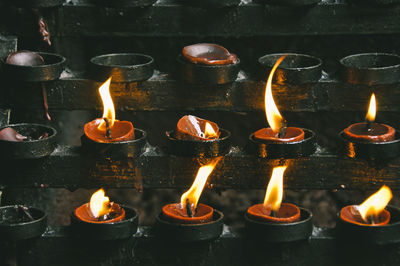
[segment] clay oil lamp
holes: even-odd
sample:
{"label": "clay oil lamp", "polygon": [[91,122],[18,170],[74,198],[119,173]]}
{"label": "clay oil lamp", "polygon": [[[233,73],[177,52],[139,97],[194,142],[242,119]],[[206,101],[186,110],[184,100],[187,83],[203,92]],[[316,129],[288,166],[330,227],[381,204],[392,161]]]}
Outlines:
{"label": "clay oil lamp", "polygon": [[72,215],[71,223],[75,231],[78,235],[90,236],[96,239],[107,240],[127,238],[133,235],[137,231],[138,221],[138,216],[137,211],[129,207],[120,205],[109,200],[102,188],[91,195],[90,203],[86,203],[75,209]]}
{"label": "clay oil lamp", "polygon": [[45,232],[47,225],[47,215],[41,210],[37,208],[20,205],[13,205],[9,206],[0,206],[0,230],[1,240],[10,241],[18,241],[32,238],[39,237]]}
{"label": "clay oil lamp", "polygon": [[20,51],[12,52],[5,61],[4,68],[5,76],[14,84],[16,81],[21,82],[21,90],[27,86],[23,82],[40,82],[41,87],[46,118],[50,121],[51,119],[48,109],[47,96],[45,82],[58,79],[63,71],[66,59],[58,54],[39,52],[35,52],[24,50]]}
{"label": "clay oil lamp", "polygon": [[1,156],[12,159],[38,159],[50,155],[54,150],[56,146],[56,141],[57,131],[52,127],[45,125],[30,123],[21,123],[19,124],[13,124],[1,127],[0,128],[0,149],[3,151]]}
{"label": "clay oil lamp", "polygon": [[287,123],[280,113],[274,101],[272,94],[272,80],[275,72],[279,65],[285,58],[285,56],[281,56],[277,61],[271,71],[266,85],[265,100],[265,110],[268,123],[270,127],[261,129],[250,135],[250,147],[259,157],[266,158],[287,158],[305,156],[309,155],[315,152],[316,148],[315,133],[308,129],[293,127],[287,127]]}
{"label": "clay oil lamp", "polygon": [[290,242],[309,238],[311,235],[313,227],[312,222],[312,214],[309,210],[297,207],[296,205],[289,203],[282,203],[283,193],[283,176],[287,166],[274,167],[266,192],[264,203],[254,205],[248,208],[245,216],[247,233],[252,237],[268,242]]}
{"label": "clay oil lamp", "polygon": [[365,118],[365,122],[356,123],[351,125],[345,129],[340,134],[342,140],[344,145],[345,154],[352,158],[381,159],[385,159],[395,157],[400,154],[400,146],[396,131],[394,128],[388,125],[375,122],[376,112],[377,108],[374,92],[371,97],[367,114]]}
{"label": "clay oil lamp", "polygon": [[219,127],[216,123],[191,115],[184,115],[178,122],[175,130],[168,131],[166,132],[168,148],[168,153],[178,156],[193,157],[216,157],[224,155],[229,152],[231,147],[230,132]]}
{"label": "clay oil lamp", "polygon": [[341,209],[337,229],[340,237],[346,239],[346,241],[353,241],[363,243],[386,244],[400,242],[400,209],[392,206],[387,206],[392,197],[392,193],[389,187],[383,185],[380,190],[372,195],[359,205],[349,205]]}
{"label": "clay oil lamp", "polygon": [[135,157],[140,155],[143,151],[146,141],[146,135],[145,131],[133,127],[133,124],[129,121],[120,121],[116,119],[115,109],[110,92],[110,88],[111,78],[110,78],[99,87],[99,91],[103,104],[103,116],[85,124],[84,129],[84,134],[81,139],[83,148],[88,151],[94,151],[98,153],[112,156],[116,156],[120,155],[130,157]]}
{"label": "clay oil lamp", "polygon": [[199,168],[194,182],[189,190],[182,195],[180,203],[174,203],[163,206],[161,214],[157,218],[156,233],[160,236],[167,240],[172,240],[180,242],[194,242],[215,239],[222,233],[223,219],[223,213],[207,205],[203,204],[198,204],[199,199],[209,176],[212,172],[220,159],[215,159],[210,163]]}
{"label": "clay oil lamp", "polygon": [[178,75],[182,81],[194,84],[221,84],[230,83],[236,80],[239,70],[240,61],[235,54],[230,53],[227,49],[217,44],[205,43],[200,43],[184,47],[181,55],[178,56]]}
{"label": "clay oil lamp", "polygon": [[[151,56],[137,53],[116,53],[114,54],[107,54],[94,57],[90,61],[90,69],[89,74],[91,78],[97,81],[103,81],[112,75],[112,82],[137,82],[146,80],[153,76],[154,68],[154,60]],[[106,1],[111,3],[118,2],[116,1]],[[128,0],[130,2],[137,2]]]}

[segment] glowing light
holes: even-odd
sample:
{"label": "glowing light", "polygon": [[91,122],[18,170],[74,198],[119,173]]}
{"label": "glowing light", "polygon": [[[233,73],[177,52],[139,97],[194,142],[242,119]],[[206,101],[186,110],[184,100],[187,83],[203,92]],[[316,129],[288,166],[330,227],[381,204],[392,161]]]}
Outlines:
{"label": "glowing light", "polygon": [[387,205],[391,199],[392,197],[392,193],[389,187],[388,187],[384,185],[380,190],[375,193],[365,200],[362,204],[358,206],[358,210],[361,216],[364,221],[368,222],[368,217],[373,216],[377,216]]}
{"label": "glowing light", "polygon": [[281,167],[276,167],[274,168],[267,188],[265,197],[264,202],[264,207],[270,207],[273,211],[278,212],[280,208],[282,202],[283,194],[283,175],[287,167],[288,166],[279,166]]}
{"label": "glowing light", "polygon": [[[99,91],[103,104],[103,118],[107,118],[110,124],[110,128],[112,128],[114,124],[115,120],[115,110],[113,102],[111,97],[110,90],[111,77],[99,87]],[[102,131],[106,131],[106,125],[105,121],[102,121],[98,127],[98,129]]]}
{"label": "glowing light", "polygon": [[108,214],[110,211],[109,203],[109,198],[105,196],[105,190],[101,189],[97,191],[91,196],[90,202],[89,204],[92,215],[96,218]]}
{"label": "glowing light", "polygon": [[369,106],[369,108],[365,119],[370,122],[374,122],[375,121],[376,113],[376,109],[377,109],[375,96],[374,92],[371,96]]}

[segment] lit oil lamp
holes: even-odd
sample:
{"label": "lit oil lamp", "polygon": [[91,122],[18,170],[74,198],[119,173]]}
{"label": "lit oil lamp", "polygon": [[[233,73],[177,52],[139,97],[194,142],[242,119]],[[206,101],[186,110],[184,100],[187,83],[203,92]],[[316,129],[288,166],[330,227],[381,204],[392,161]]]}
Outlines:
{"label": "lit oil lamp", "polygon": [[166,220],[179,223],[190,224],[196,224],[205,223],[211,221],[213,216],[213,208],[207,205],[203,204],[197,204],[209,176],[212,172],[220,159],[216,159],[211,163],[201,167],[199,169],[195,179],[190,189],[181,196],[181,203],[174,203],[166,205],[162,208],[162,212],[163,216]]}
{"label": "lit oil lamp", "polygon": [[113,202],[110,202],[109,198],[105,196],[105,192],[102,188],[94,193],[91,197],[90,202],[83,205],[75,209],[74,214],[77,218],[85,222],[92,223],[111,223],[123,220],[125,216],[125,210],[117,204]]}
{"label": "lit oil lamp", "polygon": [[383,245],[396,243],[400,243],[400,210],[398,207],[387,205],[392,197],[391,190],[386,186],[382,186],[380,190],[375,193],[365,200],[362,204],[346,206],[341,209],[337,225],[337,230],[338,237],[346,242],[351,242],[360,244],[376,244]]}
{"label": "lit oil lamp", "polygon": [[268,123],[271,126],[268,128],[263,128],[259,130],[254,133],[254,138],[258,140],[264,141],[277,142],[293,142],[300,141],[304,139],[304,132],[301,128],[293,127],[287,127],[286,121],[281,115],[274,101],[272,94],[272,81],[274,74],[280,63],[286,58],[283,56],[278,59],[271,71],[267,82],[265,96],[265,110]]}
{"label": "lit oil lamp", "polygon": [[265,198],[263,203],[254,205],[248,208],[245,217],[247,233],[254,238],[262,241],[271,242],[289,242],[310,238],[313,229],[312,218],[312,213],[308,210],[289,203],[282,203],[283,193],[283,176],[287,166],[274,167],[266,192]]}
{"label": "lit oil lamp", "polygon": [[277,223],[289,223],[298,221],[300,218],[300,209],[296,205],[288,203],[282,203],[283,193],[283,175],[287,167],[288,166],[280,166],[273,169],[272,175],[266,191],[265,199],[263,204],[257,204],[250,207],[247,211],[248,216],[257,220],[270,222]]}
{"label": "lit oil lamp", "polygon": [[293,127],[287,127],[287,123],[280,113],[274,101],[272,94],[272,82],[274,74],[279,65],[285,58],[285,56],[281,56],[275,63],[271,71],[267,81],[264,101],[265,105],[265,111],[267,120],[270,127],[261,129],[250,135],[250,144],[248,147],[251,153],[255,153],[262,158],[292,158],[304,156],[307,156],[315,152],[316,148],[316,142],[315,133],[308,129]]}
{"label": "lit oil lamp", "polygon": [[190,189],[181,196],[181,202],[166,205],[162,208],[162,212],[156,217],[157,221],[155,228],[156,234],[166,240],[171,240],[179,242],[189,242],[206,241],[218,238],[221,234],[223,229],[223,213],[205,204],[197,204],[208,177],[212,172],[219,160],[219,157],[208,164],[200,167],[194,182]]}
{"label": "lit oil lamp", "polygon": [[351,125],[343,131],[345,136],[350,139],[355,140],[362,142],[382,142],[391,141],[395,139],[395,129],[392,127],[385,124],[376,123],[375,120],[377,107],[376,106],[376,102],[375,95],[374,92],[371,96],[369,107],[367,114],[365,118],[365,122],[357,123]]}
{"label": "lit oil lamp", "polygon": [[392,193],[389,187],[383,185],[380,190],[369,197],[363,203],[359,205],[355,205],[347,206],[342,209],[340,213],[340,218],[344,221],[355,224],[365,226],[380,226],[388,224],[390,220],[390,212],[385,209],[392,197]]}
{"label": "lit oil lamp", "polygon": [[184,116],[178,121],[177,126],[175,133],[175,138],[181,140],[207,141],[212,140],[218,139],[221,133],[217,124],[213,122],[191,115]]}
{"label": "lit oil lamp", "polygon": [[92,194],[89,204],[87,202],[74,210],[71,216],[71,225],[77,236],[85,240],[89,239],[92,240],[113,240],[129,238],[136,233],[138,226],[138,212],[134,209],[130,207],[112,202],[109,199],[105,194],[104,190],[101,189]]}
{"label": "lit oil lamp", "polygon": [[168,139],[168,152],[173,155],[191,157],[216,157],[224,155],[228,153],[231,147],[230,136],[230,132],[221,128],[214,122],[191,115],[184,115],[178,122],[175,130],[167,131],[166,135]]}
{"label": "lit oil lamp", "polygon": [[120,121],[115,119],[115,110],[114,106],[109,89],[111,81],[111,76],[108,80],[99,87],[99,91],[103,104],[103,118],[98,118],[84,125],[84,132],[86,137],[96,142],[106,143],[115,142],[119,142],[123,141],[132,140],[135,138],[134,129],[132,123],[128,121]]}

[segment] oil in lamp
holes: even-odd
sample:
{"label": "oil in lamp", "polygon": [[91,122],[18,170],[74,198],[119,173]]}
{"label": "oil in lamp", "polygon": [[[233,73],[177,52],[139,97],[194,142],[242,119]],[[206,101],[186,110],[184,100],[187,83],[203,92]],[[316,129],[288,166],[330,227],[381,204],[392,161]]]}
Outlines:
{"label": "oil in lamp", "polygon": [[376,103],[375,94],[373,93],[370,100],[369,107],[367,114],[365,118],[365,122],[357,123],[351,125],[343,131],[345,137],[351,140],[354,140],[362,142],[384,142],[391,141],[395,139],[395,129],[389,125],[377,123],[375,121],[377,107],[376,109]]}
{"label": "oil in lamp", "polygon": [[365,200],[362,204],[358,205],[352,205],[344,207],[340,212],[340,217],[343,221],[354,224],[362,226],[382,226],[388,224],[390,220],[390,212],[387,210],[385,208],[391,199],[392,195],[390,188],[384,185],[379,191],[375,193]]}
{"label": "oil in lamp", "polygon": [[217,124],[213,122],[191,115],[184,116],[178,121],[175,133],[175,138],[181,140],[207,141],[212,140],[218,139],[221,133]]}
{"label": "oil in lamp", "polygon": [[109,198],[106,196],[104,190],[100,189],[92,195],[89,203],[84,204],[79,207],[75,209],[74,214],[79,220],[89,223],[112,223],[120,221],[125,218],[125,210],[117,204],[113,202],[110,202]]}
{"label": "oil in lamp", "polygon": [[180,203],[174,203],[166,205],[162,208],[162,214],[164,219],[172,222],[184,224],[199,224],[208,222],[212,220],[214,211],[212,207],[204,204],[197,204],[209,176],[212,172],[219,161],[219,159],[215,159],[210,163],[201,167],[199,169],[194,182],[189,190],[182,194]]}
{"label": "oil in lamp", "polygon": [[247,215],[255,220],[264,221],[275,223],[289,223],[298,221],[300,218],[300,209],[296,205],[288,203],[282,203],[283,193],[283,175],[287,167],[288,166],[280,166],[273,169],[272,175],[266,191],[265,199],[263,204],[257,204],[249,207],[247,211]]}
{"label": "oil in lamp", "polygon": [[293,127],[287,127],[286,121],[281,115],[274,101],[272,94],[272,81],[274,74],[280,63],[284,60],[286,56],[281,56],[277,61],[273,67],[271,71],[267,82],[265,96],[265,110],[268,123],[271,126],[268,128],[263,128],[259,130],[254,133],[254,138],[261,141],[276,142],[294,142],[303,140],[305,135],[303,130],[301,128]]}
{"label": "oil in lamp", "polygon": [[108,80],[99,87],[99,91],[103,104],[103,118],[98,118],[90,122],[85,124],[84,129],[85,136],[91,140],[96,142],[105,143],[109,143],[126,141],[135,139],[135,134],[134,128],[131,122],[127,121],[120,121],[115,119],[115,111],[113,102],[111,97],[109,88],[111,81],[111,76]]}

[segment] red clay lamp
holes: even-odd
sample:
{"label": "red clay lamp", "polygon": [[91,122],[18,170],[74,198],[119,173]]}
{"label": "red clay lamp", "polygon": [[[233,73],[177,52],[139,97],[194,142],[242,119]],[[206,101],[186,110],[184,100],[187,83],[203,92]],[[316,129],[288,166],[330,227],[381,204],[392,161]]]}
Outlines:
{"label": "red clay lamp", "polygon": [[99,91],[103,104],[103,118],[98,118],[90,122],[85,124],[84,128],[84,132],[86,137],[96,142],[105,143],[119,142],[131,140],[135,138],[134,132],[134,128],[131,122],[127,121],[120,121],[115,119],[115,110],[113,102],[111,97],[109,88],[111,81],[111,76],[107,81],[100,86]]}
{"label": "red clay lamp", "polygon": [[273,76],[280,63],[286,58],[283,56],[277,60],[271,71],[267,82],[265,96],[265,110],[268,123],[271,126],[267,128],[262,128],[254,133],[254,138],[261,141],[266,142],[295,142],[303,140],[305,135],[303,130],[301,128],[293,127],[287,127],[285,119],[281,115],[274,101],[272,94],[272,84]]}
{"label": "red clay lamp", "polygon": [[201,43],[183,47],[182,54],[186,60],[190,62],[195,64],[210,65],[222,65],[235,64],[238,60],[236,55],[231,53],[225,48],[221,46],[216,44],[206,43]]}
{"label": "red clay lamp", "polygon": [[352,140],[357,140],[363,142],[384,142],[391,141],[395,139],[395,129],[389,125],[376,123],[375,120],[377,107],[376,106],[376,101],[374,93],[371,96],[368,112],[365,118],[365,122],[357,123],[351,125],[343,131],[344,135],[348,138]]}
{"label": "red clay lamp", "polygon": [[296,205],[288,203],[282,203],[283,193],[283,175],[287,167],[288,166],[282,166],[278,167],[274,167],[271,178],[267,188],[264,203],[258,204],[252,206],[247,209],[247,215],[252,219],[264,222],[277,223],[292,223],[298,221],[300,218],[300,209]]}
{"label": "red clay lamp", "polygon": [[111,223],[120,221],[124,219],[125,215],[125,210],[115,203],[109,201],[109,198],[105,196],[105,193],[103,189],[101,189],[92,194],[90,202],[83,205],[75,209],[74,213],[76,217],[82,221],[89,223]]}
{"label": "red clay lamp", "polygon": [[368,198],[360,205],[352,205],[344,207],[340,212],[340,218],[344,221],[358,225],[365,226],[380,226],[388,224],[391,216],[389,211],[385,209],[392,197],[392,193],[389,187],[384,185],[380,190],[372,195]]}
{"label": "red clay lamp", "polygon": [[169,221],[178,223],[183,224],[199,224],[208,222],[212,220],[214,211],[212,207],[204,204],[197,204],[209,176],[212,172],[220,159],[216,159],[211,163],[201,167],[198,171],[197,175],[190,189],[181,196],[181,203],[174,203],[166,205],[162,208],[162,214],[165,219]]}
{"label": "red clay lamp", "polygon": [[216,123],[191,115],[184,116],[178,121],[175,133],[175,138],[181,140],[205,141],[208,141],[218,139],[220,135],[219,127]]}

